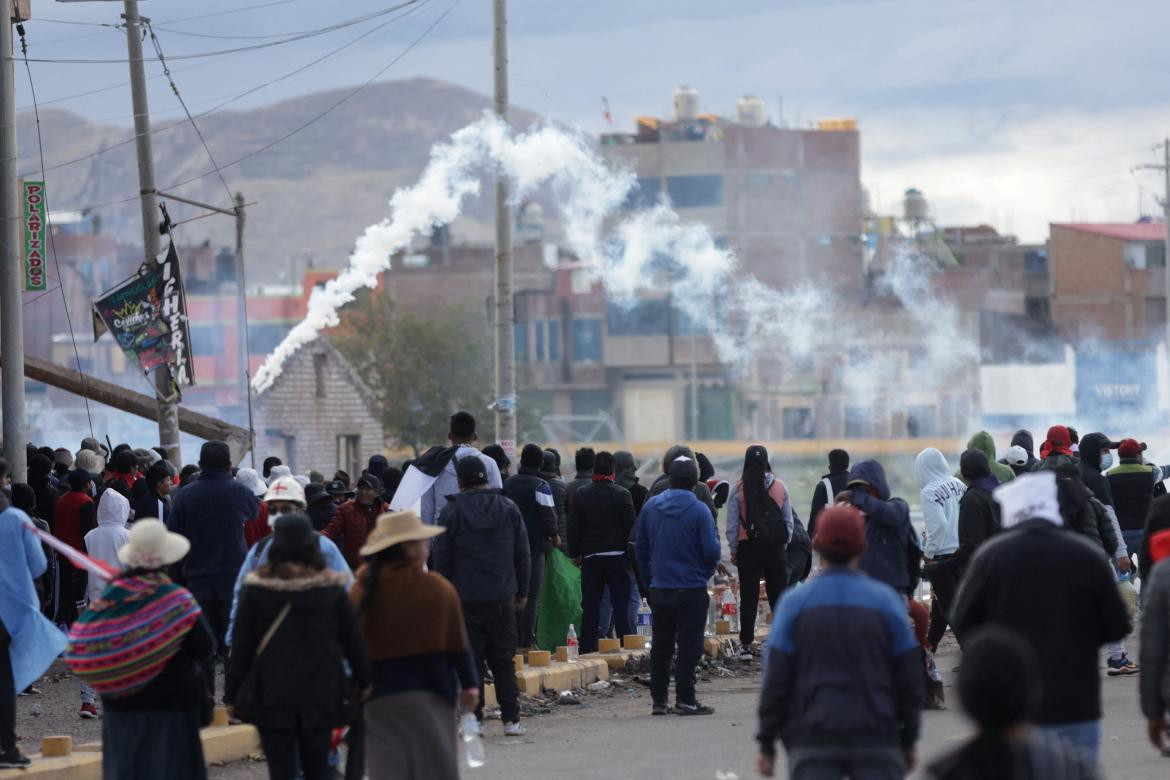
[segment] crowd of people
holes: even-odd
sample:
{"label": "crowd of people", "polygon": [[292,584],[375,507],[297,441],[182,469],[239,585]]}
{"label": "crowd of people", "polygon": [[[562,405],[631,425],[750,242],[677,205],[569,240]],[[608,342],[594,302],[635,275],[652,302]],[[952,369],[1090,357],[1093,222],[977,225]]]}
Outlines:
{"label": "crowd of people", "polygon": [[[483,729],[485,680],[493,681],[505,736],[524,735],[513,658],[538,645],[546,562],[558,555],[580,571],[580,652],[596,652],[601,637],[633,635],[642,604],[651,612],[651,715],[695,716],[715,712],[696,697],[696,670],[711,621],[711,583],[738,574],[739,654],[766,663],[759,710],[760,773],[775,773],[777,740],[784,744],[792,778],[900,777],[913,768],[923,709],[945,705],[935,654],[949,627],[964,654],[957,693],[980,730],[974,740],[929,765],[929,777],[1094,778],[1102,717],[1098,656],[1105,645],[1108,676],[1141,675],[1141,706],[1153,745],[1164,750],[1170,687],[1170,563],[1169,468],[1144,462],[1145,443],[1052,426],[1036,454],[1031,433],[1018,431],[1002,459],[986,431],[972,437],[955,470],[939,449],[924,449],[913,464],[922,510],[921,532],[876,459],[852,464],[845,450],[832,450],[804,520],[764,446],[749,446],[733,479],[720,479],[708,458],[681,444],[667,449],[655,479],[643,486],[633,454],[579,448],[567,474],[559,452],[528,443],[515,464],[497,444],[478,449],[475,418],[462,411],[451,416],[447,443],[397,467],[375,454],[360,474],[295,473],[274,457],[257,470],[234,466],[226,443],[207,441],[196,465],[176,470],[161,451],[83,440],[78,451],[29,448],[27,483],[12,484],[0,463],[0,644],[12,662],[0,665],[0,767],[28,766],[15,740],[15,702],[62,653],[80,681],[80,718],[101,718],[105,778],[206,778],[199,732],[218,702],[258,729],[272,778],[326,778],[339,770],[338,734],[346,734],[345,777],[458,778],[455,714],[469,711]],[[1141,598],[1140,667],[1125,650]],[[761,601],[774,616],[766,642],[756,640]],[[918,600],[924,578],[931,588],[930,608]]]}

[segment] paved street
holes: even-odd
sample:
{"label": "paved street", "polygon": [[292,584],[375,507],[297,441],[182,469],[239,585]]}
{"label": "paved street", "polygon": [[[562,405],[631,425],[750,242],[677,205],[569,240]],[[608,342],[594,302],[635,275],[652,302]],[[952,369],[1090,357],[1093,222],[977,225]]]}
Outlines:
{"label": "paved street", "polygon": [[[758,676],[712,681],[701,686],[700,699],[716,708],[715,716],[694,718],[650,718],[647,689],[637,687],[633,694],[621,690],[611,698],[589,698],[583,707],[556,707],[552,714],[525,720],[529,735],[520,741],[503,739],[498,721],[488,724],[487,767],[465,773],[465,777],[483,780],[516,780],[520,778],[563,778],[609,780],[658,777],[715,780],[719,771],[735,773],[741,780],[756,777],[754,734]],[[1102,679],[1106,713],[1102,750],[1102,765],[1107,777],[1128,780],[1162,780],[1170,775],[1170,759],[1159,757],[1148,744],[1137,701],[1137,678],[1107,679]],[[946,674],[952,710],[926,713],[920,761],[936,756],[970,735],[970,728],[957,710],[950,672],[958,663],[957,650],[940,652],[939,661]],[[263,763],[243,763],[213,770],[211,777],[221,780],[249,780],[267,777]]]}

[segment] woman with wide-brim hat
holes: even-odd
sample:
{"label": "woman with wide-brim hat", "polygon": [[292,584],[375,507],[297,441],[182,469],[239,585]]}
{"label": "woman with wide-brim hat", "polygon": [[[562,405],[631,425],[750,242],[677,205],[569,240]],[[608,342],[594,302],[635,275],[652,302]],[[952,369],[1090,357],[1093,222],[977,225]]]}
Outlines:
{"label": "woman with wide-brim hat", "polygon": [[360,553],[366,560],[350,593],[372,665],[373,692],[365,707],[366,747],[369,775],[376,780],[393,777],[397,780],[455,780],[459,779],[455,717],[457,705],[472,710],[478,703],[480,681],[469,647],[459,598],[454,587],[443,576],[424,570],[429,548],[427,540],[444,532],[445,528],[424,525],[414,511],[381,514]]}
{"label": "woman with wide-brim hat", "polygon": [[210,721],[211,704],[200,666],[215,652],[214,637],[191,592],[169,580],[167,570],[185,557],[191,545],[185,537],[171,532],[157,519],[139,519],[129,531],[128,542],[117,553],[125,568],[102,592],[71,627],[66,660],[75,673],[102,695],[102,776],[108,780],[206,780],[207,776],[199,730]]}

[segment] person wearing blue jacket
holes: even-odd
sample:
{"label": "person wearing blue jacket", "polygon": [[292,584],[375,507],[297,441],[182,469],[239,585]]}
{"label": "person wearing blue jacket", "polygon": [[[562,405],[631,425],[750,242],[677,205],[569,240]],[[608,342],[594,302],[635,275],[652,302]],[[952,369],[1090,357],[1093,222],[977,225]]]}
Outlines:
{"label": "person wearing blue jacket", "polygon": [[666,715],[671,660],[677,646],[675,667],[676,701],[674,712],[680,715],[703,715],[713,713],[713,709],[698,703],[695,694],[695,670],[702,653],[703,634],[709,602],[707,584],[719,563],[721,550],[709,509],[693,492],[700,476],[694,459],[681,457],[669,465],[669,488],[646,502],[638,519],[635,531],[636,558],[641,575],[650,586],[649,595],[652,614],[651,685],[653,715]]}
{"label": "person wearing blue jacket", "polygon": [[853,506],[829,506],[819,515],[814,546],[824,560],[823,572],[800,588],[788,590],[780,600],[765,651],[765,667],[759,707],[759,772],[769,778],[775,772],[775,740],[782,740],[787,751],[790,778],[899,778],[915,768],[915,750],[925,696],[921,650],[910,629],[905,603],[896,591],[859,571],[866,550],[869,521]]}
{"label": "person wearing blue jacket", "polygon": [[921,560],[921,548],[910,520],[909,507],[904,499],[891,497],[887,479],[883,467],[876,460],[867,460],[855,465],[849,476],[850,503],[861,511],[865,517],[865,533],[867,549],[860,563],[860,569],[873,578],[887,584],[908,599],[917,585],[919,577],[917,570]]}

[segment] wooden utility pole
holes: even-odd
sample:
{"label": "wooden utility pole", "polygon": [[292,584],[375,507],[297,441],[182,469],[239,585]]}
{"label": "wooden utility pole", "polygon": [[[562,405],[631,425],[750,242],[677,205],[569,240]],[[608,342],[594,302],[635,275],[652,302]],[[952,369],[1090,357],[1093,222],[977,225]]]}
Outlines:
{"label": "wooden utility pole", "polygon": [[[506,171],[497,165],[495,181],[495,326],[496,368],[495,374],[496,396],[495,406],[496,440],[510,457],[516,453],[516,381],[514,336],[512,228],[509,201],[509,184]],[[506,0],[494,0],[493,11],[494,111],[506,125],[508,120],[507,18]]]}
{"label": "wooden utility pole", "polygon": [[13,48],[13,22],[20,21],[8,13],[10,19],[0,27],[0,147],[0,260],[0,351],[16,358],[16,369],[4,370],[0,382],[2,414],[3,449],[13,481],[24,481],[26,470],[26,431],[24,377],[19,365],[23,359],[22,282],[24,278],[20,226],[20,206],[18,197],[17,150]]}

